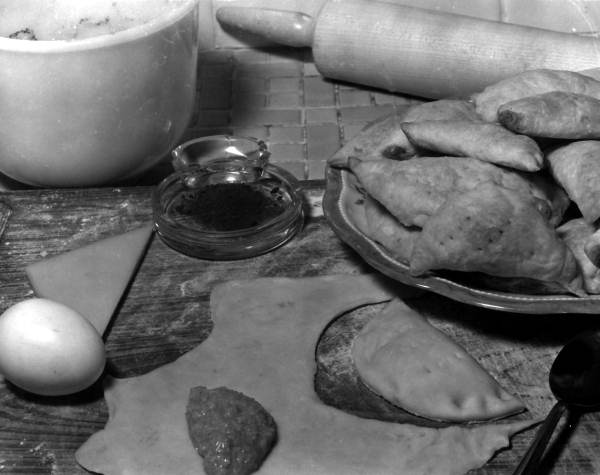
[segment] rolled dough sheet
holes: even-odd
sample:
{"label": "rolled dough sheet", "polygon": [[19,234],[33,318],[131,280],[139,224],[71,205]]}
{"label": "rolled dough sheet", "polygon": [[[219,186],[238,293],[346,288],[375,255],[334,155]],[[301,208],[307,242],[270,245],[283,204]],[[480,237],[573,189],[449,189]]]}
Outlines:
{"label": "rolled dough sheet", "polygon": [[482,465],[499,449],[507,446],[511,435],[531,425],[531,421],[436,429],[360,418],[323,404],[314,392],[315,347],[321,332],[334,317],[361,305],[386,301],[398,294],[385,287],[377,277],[344,275],[296,279],[280,278],[230,282],[218,285],[210,296],[214,330],[203,343],[174,362],[139,377],[106,380],[105,395],[109,410],[109,419],[104,429],[91,436],[76,453],[77,461],[88,470],[109,475],[116,474],[203,474],[202,460],[195,451],[187,433],[185,410],[190,388],[201,384],[208,387],[227,386],[256,399],[271,413],[278,425],[279,440],[258,473],[263,474],[325,475],[380,474],[459,474]]}

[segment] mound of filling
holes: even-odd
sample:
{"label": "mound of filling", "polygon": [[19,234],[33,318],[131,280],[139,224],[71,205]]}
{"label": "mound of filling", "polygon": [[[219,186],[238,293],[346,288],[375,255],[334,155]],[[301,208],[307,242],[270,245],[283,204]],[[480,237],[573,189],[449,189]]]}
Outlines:
{"label": "mound of filling", "polygon": [[223,387],[211,389],[201,386],[191,388],[186,411],[186,418],[190,437],[197,452],[203,459],[204,469],[207,475],[247,475],[257,471],[277,441],[277,429],[274,419],[256,400],[242,393]]}
{"label": "mound of filling", "polygon": [[81,2],[74,0],[52,0],[41,2],[37,0],[3,0],[0,4],[0,36],[23,40],[73,40],[114,33],[142,24],[169,13],[174,9],[192,0],[88,0]]}

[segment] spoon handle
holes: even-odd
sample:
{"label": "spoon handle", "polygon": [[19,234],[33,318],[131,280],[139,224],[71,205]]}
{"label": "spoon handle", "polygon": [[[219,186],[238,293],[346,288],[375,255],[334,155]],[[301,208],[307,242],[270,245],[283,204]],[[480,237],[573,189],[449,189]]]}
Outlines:
{"label": "spoon handle", "polygon": [[568,406],[559,400],[553,407],[543,423],[537,431],[535,438],[517,468],[512,475],[522,475],[533,474],[538,466],[546,447],[555,428]]}

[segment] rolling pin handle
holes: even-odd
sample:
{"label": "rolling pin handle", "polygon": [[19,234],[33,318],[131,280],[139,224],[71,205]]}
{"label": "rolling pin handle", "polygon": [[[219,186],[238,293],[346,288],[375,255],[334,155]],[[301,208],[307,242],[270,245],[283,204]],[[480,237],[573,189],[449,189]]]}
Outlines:
{"label": "rolling pin handle", "polygon": [[308,47],[312,46],[315,20],[309,15],[299,12],[253,7],[239,7],[232,6],[219,8],[215,16],[222,26],[236,29],[258,35],[275,43],[295,47]]}

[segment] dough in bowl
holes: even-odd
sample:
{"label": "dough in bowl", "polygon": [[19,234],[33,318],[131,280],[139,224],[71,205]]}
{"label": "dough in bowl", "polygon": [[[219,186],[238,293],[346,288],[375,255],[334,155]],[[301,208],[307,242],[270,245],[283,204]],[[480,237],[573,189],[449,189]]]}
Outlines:
{"label": "dough in bowl", "polygon": [[166,15],[175,8],[193,0],[88,0],[84,1],[68,0],[48,0],[42,2],[38,0],[3,0],[0,4],[0,36],[28,40],[73,40],[114,33],[148,22],[155,18]]}

